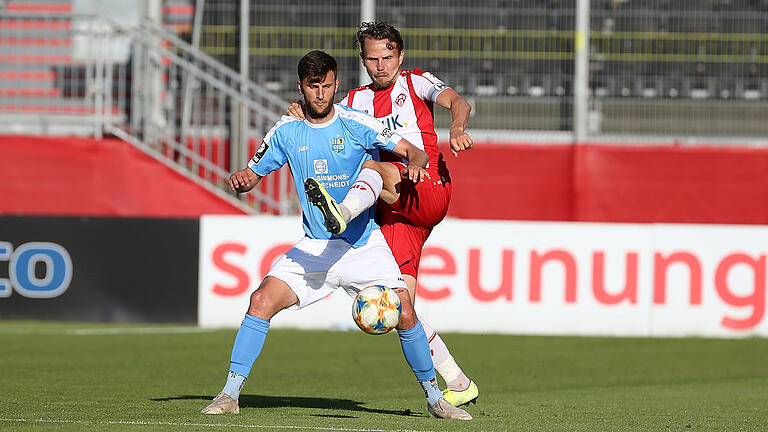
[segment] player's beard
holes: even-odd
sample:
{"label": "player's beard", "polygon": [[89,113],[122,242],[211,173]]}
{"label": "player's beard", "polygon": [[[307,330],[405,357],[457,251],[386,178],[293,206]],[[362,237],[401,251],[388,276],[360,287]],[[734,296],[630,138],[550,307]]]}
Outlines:
{"label": "player's beard", "polygon": [[376,80],[371,80],[373,81],[373,85],[376,90],[381,90],[389,88],[396,80],[399,75],[400,75],[401,69],[398,69],[391,79],[384,83],[380,84],[377,83]]}
{"label": "player's beard", "polygon": [[307,115],[312,118],[323,118],[327,116],[330,112],[333,106],[333,101],[330,101],[322,111],[318,111],[305,97],[305,104],[307,111]]}

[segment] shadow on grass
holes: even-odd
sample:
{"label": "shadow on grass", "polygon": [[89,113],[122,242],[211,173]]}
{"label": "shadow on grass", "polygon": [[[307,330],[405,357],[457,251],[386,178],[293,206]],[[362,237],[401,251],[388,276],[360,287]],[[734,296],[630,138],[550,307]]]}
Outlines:
{"label": "shadow on grass", "polygon": [[[306,397],[278,396],[248,395],[241,395],[239,399],[240,408],[271,408],[294,407],[338,410],[355,411],[402,416],[409,416],[420,417],[421,413],[411,411],[410,409],[400,410],[387,410],[367,408],[360,402],[347,399],[322,398]],[[181,395],[172,397],[156,398],[150,400],[157,402],[163,402],[177,400],[192,400],[211,401],[215,395]],[[350,416],[333,414],[326,415],[316,415],[326,417],[354,418]]]}

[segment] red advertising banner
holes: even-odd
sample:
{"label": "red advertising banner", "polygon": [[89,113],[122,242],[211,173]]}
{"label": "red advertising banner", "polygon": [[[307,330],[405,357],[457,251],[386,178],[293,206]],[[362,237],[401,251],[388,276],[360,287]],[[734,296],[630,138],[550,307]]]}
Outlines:
{"label": "red advertising banner", "polygon": [[[461,152],[458,158],[447,157],[453,183],[453,194],[448,214],[453,217],[479,219],[657,223],[695,223],[768,224],[768,149],[716,147],[693,147],[646,145],[586,145],[491,143],[478,142],[471,151]],[[450,155],[446,145],[442,150]]]}

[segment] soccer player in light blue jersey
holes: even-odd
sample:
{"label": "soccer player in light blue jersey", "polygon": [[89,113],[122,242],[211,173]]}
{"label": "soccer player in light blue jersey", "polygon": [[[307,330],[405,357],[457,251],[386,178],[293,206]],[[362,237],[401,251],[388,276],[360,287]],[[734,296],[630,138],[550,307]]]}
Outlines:
{"label": "soccer player in light blue jersey", "polygon": [[[288,163],[298,191],[305,190],[306,194],[299,193],[303,214],[303,226],[306,236],[276,262],[251,296],[248,310],[235,339],[226,383],[220,394],[201,412],[205,414],[238,413],[240,392],[263,346],[271,318],[281,310],[305,307],[325,297],[337,288],[342,288],[351,296],[369,285],[386,285],[397,292],[402,304],[402,312],[397,328],[404,356],[425,393],[428,411],[432,417],[469,420],[471,415],[447,402],[438,387],[425,333],[416,315],[404,280],[388,246],[375,221],[372,207],[384,187],[382,178],[376,171],[363,167],[365,162],[377,156],[377,148],[386,149],[408,160],[408,165],[402,170],[403,177],[417,183],[427,176],[425,169],[428,159],[426,153],[383,126],[380,122],[364,113],[334,104],[334,95],[338,88],[336,59],[321,51],[312,51],[303,57],[298,64],[299,86],[307,108],[307,118],[301,122],[285,115],[267,134],[262,144],[246,168],[233,174],[229,180],[230,187],[237,192],[248,192],[266,175]],[[335,203],[342,198],[348,223],[339,215],[342,207]],[[337,226],[330,222],[339,221],[346,226]]]}

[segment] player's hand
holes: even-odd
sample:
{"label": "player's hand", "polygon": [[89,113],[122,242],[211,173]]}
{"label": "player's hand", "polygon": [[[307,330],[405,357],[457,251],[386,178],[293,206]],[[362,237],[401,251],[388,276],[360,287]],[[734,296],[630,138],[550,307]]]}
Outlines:
{"label": "player's hand", "polygon": [[423,167],[411,166],[409,165],[401,170],[401,174],[403,178],[407,178],[413,182],[416,183],[423,181],[426,179],[430,179],[431,177],[427,171]]}
{"label": "player's hand", "polygon": [[453,153],[454,157],[458,157],[458,152],[471,149],[473,146],[473,142],[470,136],[465,132],[458,129],[451,129],[450,134],[450,142],[451,152]]}
{"label": "player's hand", "polygon": [[250,191],[256,184],[257,176],[249,167],[245,169],[241,170],[234,173],[230,176],[228,182],[231,190],[235,192],[241,193]]}
{"label": "player's hand", "polygon": [[286,110],[286,114],[298,120],[305,120],[304,108],[304,104],[299,101],[297,102],[293,102]]}

